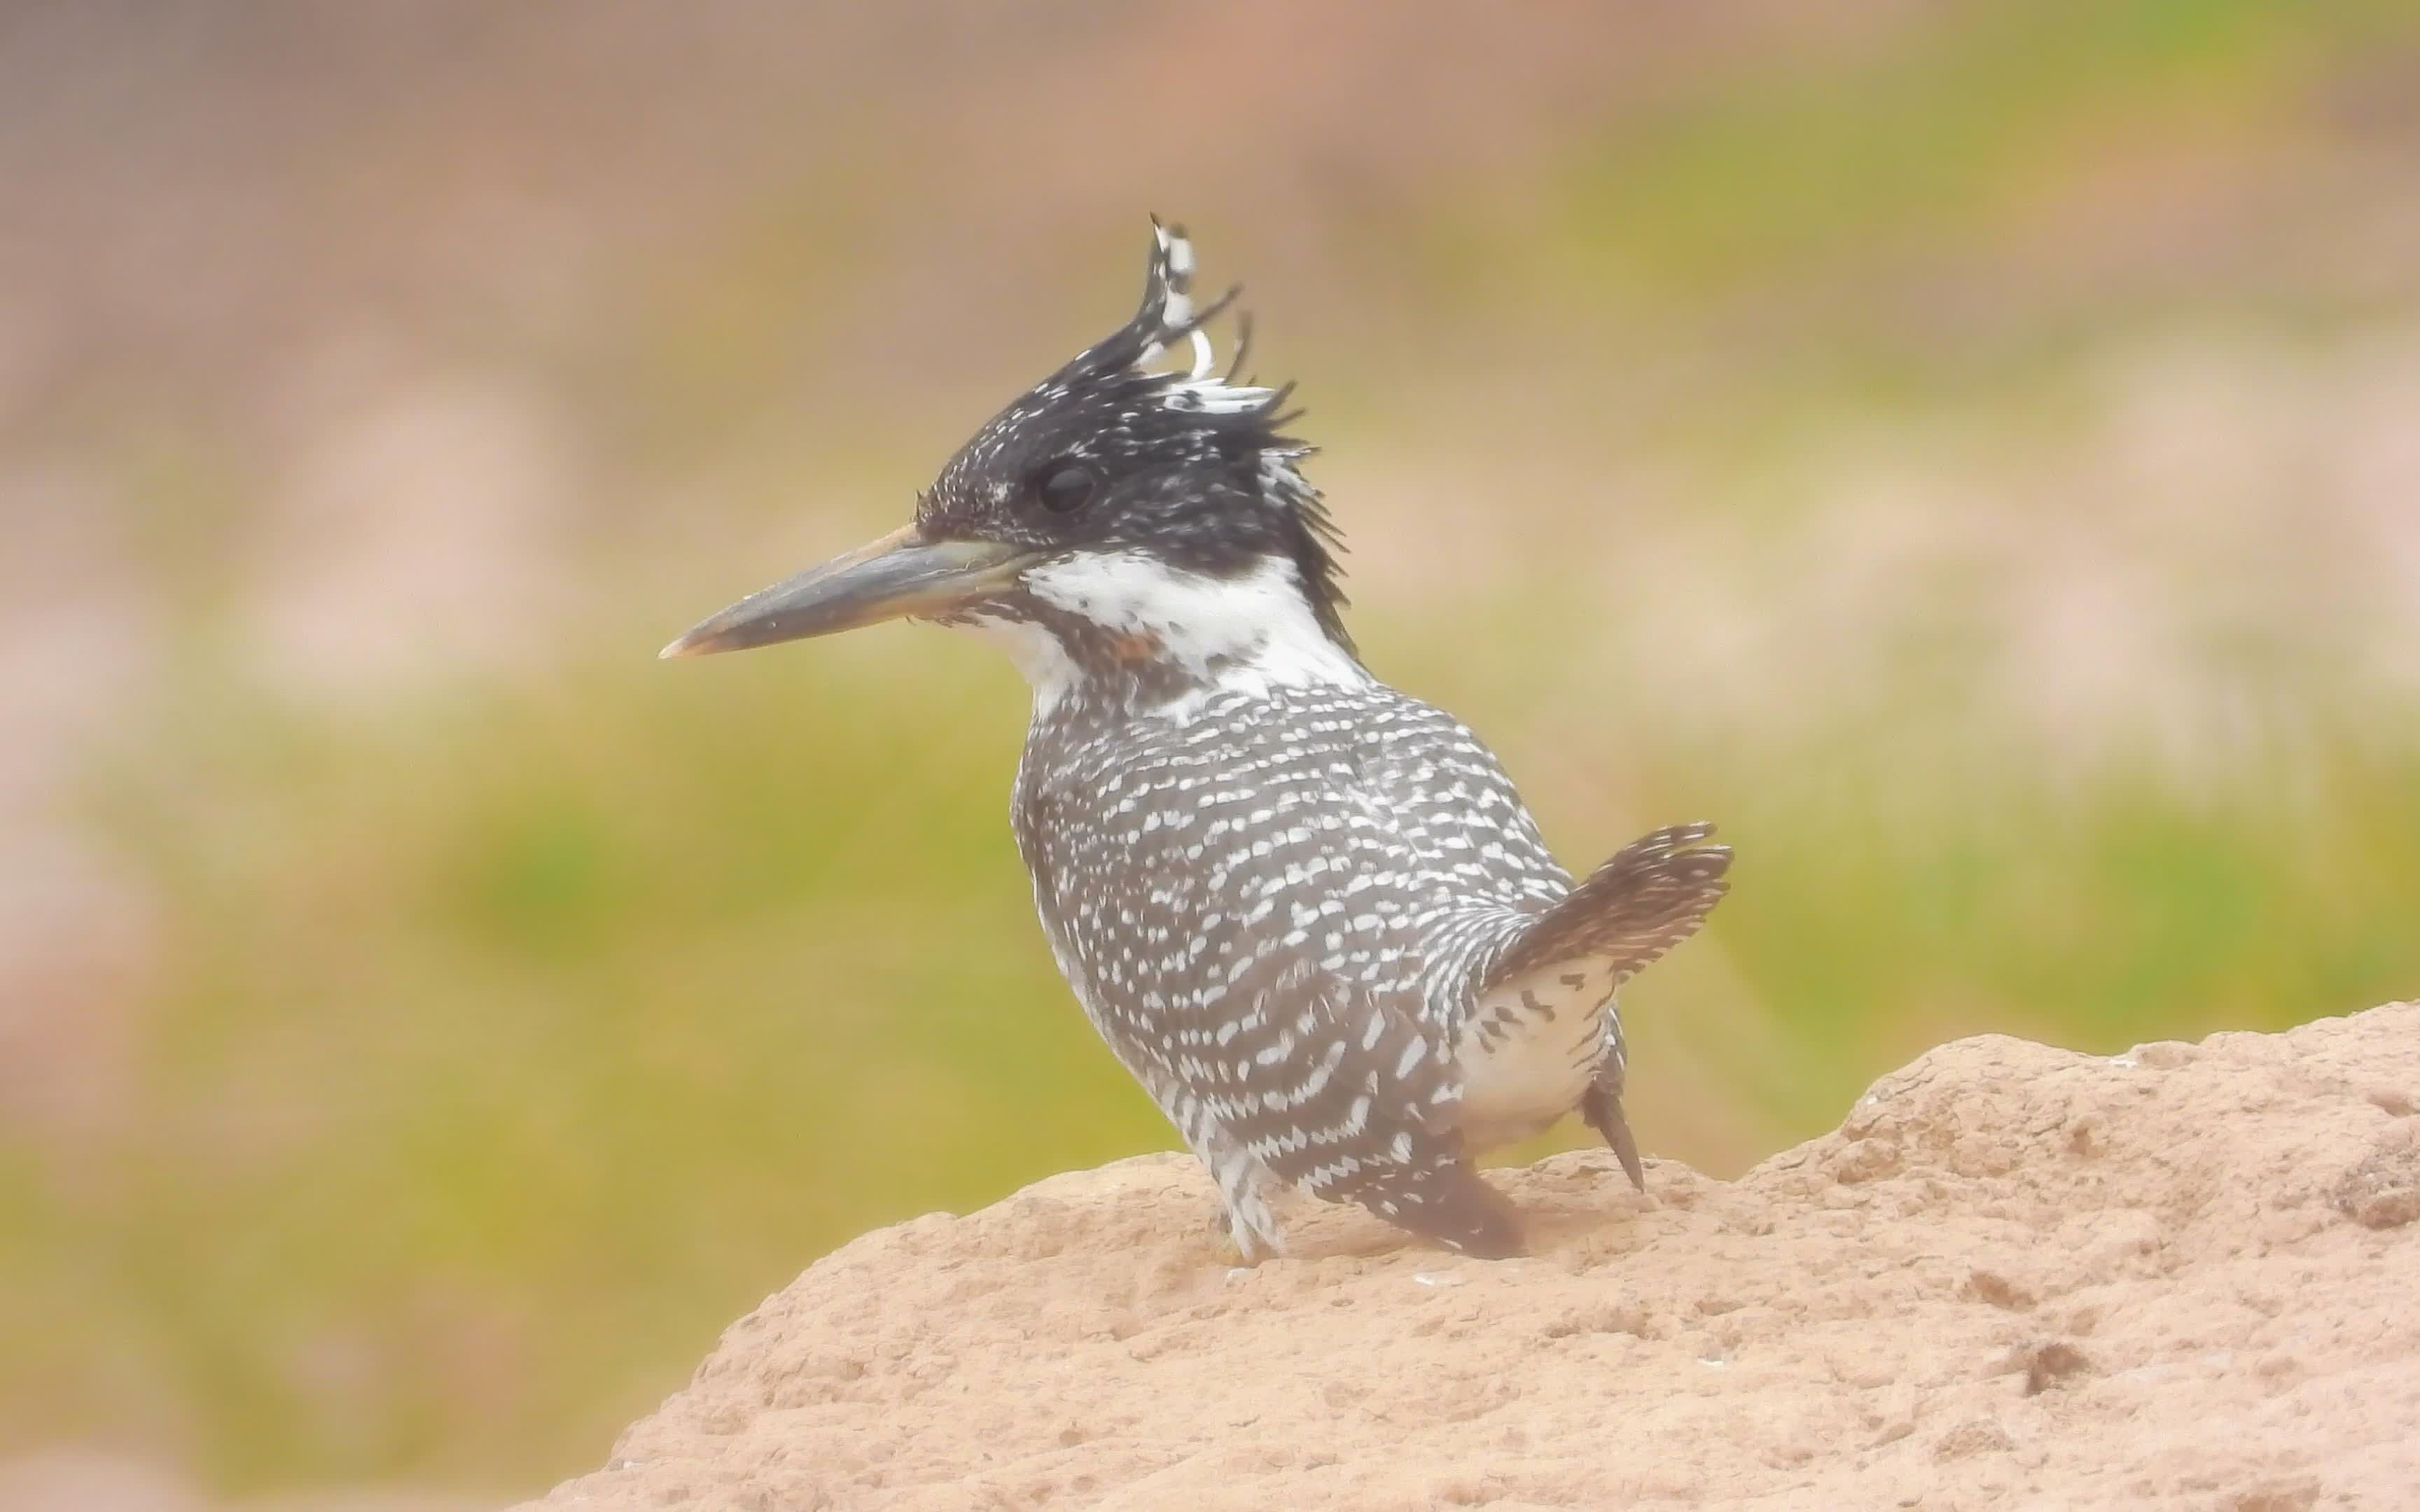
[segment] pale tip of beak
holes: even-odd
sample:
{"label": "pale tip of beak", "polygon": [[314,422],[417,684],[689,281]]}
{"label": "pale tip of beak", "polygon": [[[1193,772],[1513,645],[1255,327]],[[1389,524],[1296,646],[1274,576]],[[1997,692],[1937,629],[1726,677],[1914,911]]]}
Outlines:
{"label": "pale tip of beak", "polygon": [[680,659],[698,654],[698,648],[692,645],[689,636],[684,635],[664,645],[658,654],[659,660]]}

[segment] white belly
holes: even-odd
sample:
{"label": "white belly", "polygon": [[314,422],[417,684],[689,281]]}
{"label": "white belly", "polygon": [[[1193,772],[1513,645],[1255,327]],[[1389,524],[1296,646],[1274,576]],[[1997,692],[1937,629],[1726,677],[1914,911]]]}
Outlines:
{"label": "white belly", "polygon": [[1473,1153],[1534,1135],[1574,1109],[1596,1075],[1606,1053],[1606,1016],[1612,998],[1611,973],[1603,967],[1565,963],[1502,985],[1480,1001],[1465,1031],[1458,1057],[1464,1086],[1461,1117],[1466,1149]]}

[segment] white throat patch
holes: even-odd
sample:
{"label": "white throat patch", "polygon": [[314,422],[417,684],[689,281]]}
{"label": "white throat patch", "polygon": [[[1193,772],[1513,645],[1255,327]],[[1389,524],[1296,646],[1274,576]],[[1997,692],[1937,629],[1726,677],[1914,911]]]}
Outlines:
{"label": "white throat patch", "polygon": [[[1227,579],[1176,569],[1144,552],[1083,554],[1041,565],[1025,575],[1025,588],[1039,600],[1115,634],[1146,635],[1157,642],[1164,656],[1202,679],[1206,692],[1265,692],[1272,687],[1365,684],[1370,675],[1323,630],[1302,592],[1295,563],[1274,557],[1241,577]],[[1065,693],[1078,671],[1041,625],[978,621],[989,638],[1004,642],[1034,688],[1037,713],[1047,712]],[[1167,712],[1180,718],[1188,713],[1182,701]]]}
{"label": "white throat patch", "polygon": [[1075,685],[1080,672],[1051,630],[1036,624],[976,613],[955,623],[1003,649],[1033,691],[1035,716],[1039,717],[1056,706]]}

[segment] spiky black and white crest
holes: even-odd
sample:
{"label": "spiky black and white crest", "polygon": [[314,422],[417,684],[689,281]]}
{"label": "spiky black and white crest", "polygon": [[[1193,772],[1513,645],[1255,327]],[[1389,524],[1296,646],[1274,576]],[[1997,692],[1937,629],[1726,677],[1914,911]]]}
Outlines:
{"label": "spiky black and white crest", "polygon": [[[1203,306],[1193,298],[1196,261],[1192,243],[1183,228],[1153,218],[1154,243],[1140,305],[1126,326],[1078,357],[1048,386],[1072,386],[1069,380],[1114,381],[1122,377],[1135,380],[1131,397],[1184,413],[1250,415],[1283,423],[1276,413],[1289,391],[1257,386],[1240,378],[1242,364],[1249,350],[1248,323],[1225,373],[1218,372],[1216,348],[1207,328],[1243,292],[1238,285]],[[1180,343],[1187,347],[1188,367],[1180,371],[1158,371],[1154,364]]]}
{"label": "spiky black and white crest", "polygon": [[1156,247],[1148,270],[1143,300],[1135,323],[1155,328],[1138,362],[1152,362],[1171,342],[1181,337],[1189,338],[1194,358],[1188,379],[1197,382],[1208,377],[1215,365],[1216,352],[1202,323],[1218,312],[1216,306],[1196,320],[1191,294],[1194,256],[1190,242],[1180,228],[1171,228],[1153,218]]}
{"label": "spiky black and white crest", "polygon": [[[1207,325],[1233,304],[1240,286],[1204,303],[1195,299],[1196,252],[1182,227],[1155,220],[1142,299],[1130,319],[1004,409],[944,470],[919,517],[938,526],[1024,538],[1023,528],[1005,517],[1021,480],[1068,461],[1098,466],[1104,476],[1103,501],[1087,518],[1047,524],[1055,540],[1106,549],[1141,547],[1196,571],[1242,571],[1273,556],[1288,563],[1324,633],[1349,652],[1336,555],[1342,543],[1321,499],[1297,468],[1313,448],[1281,433],[1290,387],[1260,387],[1242,374],[1249,335],[1248,323],[1223,372]],[[1164,361],[1181,351],[1183,366]]]}

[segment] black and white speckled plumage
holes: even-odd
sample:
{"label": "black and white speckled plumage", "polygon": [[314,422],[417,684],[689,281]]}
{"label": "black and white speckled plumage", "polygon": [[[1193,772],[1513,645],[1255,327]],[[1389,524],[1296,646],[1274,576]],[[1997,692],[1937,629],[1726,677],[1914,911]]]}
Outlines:
{"label": "black and white speckled plumage", "polygon": [[[1624,980],[1692,933],[1723,892],[1730,856],[1695,825],[1646,836],[1575,887],[1490,751],[1455,718],[1373,679],[1343,629],[1333,528],[1296,464],[1309,449],[1280,432],[1284,393],[1219,375],[1191,292],[1192,251],[1181,233],[1159,227],[1138,315],[985,425],[920,499],[912,537],[919,594],[938,559],[985,563],[980,590],[922,612],[1001,641],[1032,683],[1035,711],[1014,790],[1013,824],[1050,947],[1085,1012],[1217,1179],[1235,1242],[1249,1256],[1280,1248],[1274,1189],[1357,1203],[1403,1227],[1479,1255],[1518,1253],[1518,1218],[1471,1167],[1470,1157],[1581,1111],[1640,1180],[1621,1105],[1625,1054],[1613,993]],[[720,649],[805,632],[805,599],[784,586],[744,603],[673,647]],[[1159,372],[1157,359],[1184,347],[1190,366]]]}
{"label": "black and white speckled plumage", "polygon": [[[1369,676],[1342,632],[1326,516],[1293,464],[1305,451],[1270,424],[1280,394],[1207,378],[1148,374],[1146,353],[1192,337],[1187,243],[1163,232],[1137,320],[1005,412],[954,461],[924,501],[925,518],[985,515],[1033,457],[1126,458],[1149,478],[1148,509],[1105,514],[1077,548],[1079,562],[1130,558],[1120,569],[1048,572],[970,619],[1013,643],[1036,685],[1036,711],[1015,789],[1013,824],[1054,954],[1093,1023],[1215,1176],[1246,1254],[1279,1246],[1269,1186],[1359,1203],[1407,1228],[1481,1254],[1517,1251],[1518,1223],[1467,1164],[1476,1149],[1528,1136],[1584,1103],[1636,1174],[1618,1104],[1624,1060],[1612,989],[1694,928],[1721,893],[1728,852],[1701,845],[1703,825],[1652,836],[1575,891],[1494,756],[1460,721]],[[1545,1036],[1569,1075],[1489,1075]]]}
{"label": "black and white speckled plumage", "polygon": [[[1534,1134],[1596,1091],[1617,1113],[1622,1062],[1610,979],[1587,1002],[1533,985],[1496,1000],[1481,990],[1571,889],[1498,764],[1465,726],[1435,708],[1366,679],[1348,684],[1213,694],[1182,720],[1128,712],[1084,695],[1064,700],[1033,725],[1016,789],[1015,825],[1054,953],[1094,1025],[1214,1174],[1246,1252],[1279,1242],[1264,1189],[1271,1182],[1363,1205],[1406,1227],[1483,1254],[1517,1249],[1517,1227],[1466,1163],[1468,1152]],[[1691,930],[1719,891],[1720,852],[1688,850],[1699,829],[1657,841],[1652,873],[1686,890],[1626,909],[1647,945],[1621,939],[1601,956],[1626,975]],[[1495,1097],[1486,1127],[1466,1128],[1467,1087],[1494,1057],[1560,1016],[1579,1050],[1567,1090]]]}

